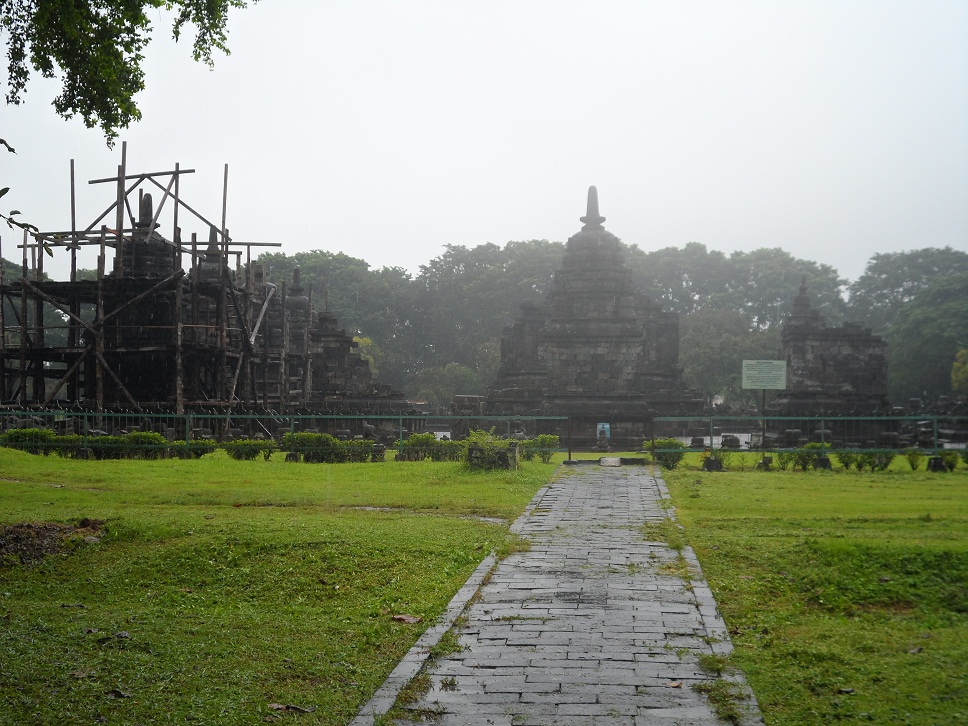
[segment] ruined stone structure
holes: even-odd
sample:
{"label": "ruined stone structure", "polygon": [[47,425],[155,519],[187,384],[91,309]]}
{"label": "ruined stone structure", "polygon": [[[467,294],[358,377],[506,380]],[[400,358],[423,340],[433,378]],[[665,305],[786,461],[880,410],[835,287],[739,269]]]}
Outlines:
{"label": "ruined stone structure", "polygon": [[632,288],[631,276],[619,238],[604,229],[595,187],[590,187],[583,228],[567,241],[561,269],[556,272],[546,300],[522,305],[522,316],[506,328],[502,340],[502,362],[496,381],[486,395],[489,412],[522,415],[560,415],[572,417],[578,437],[595,436],[595,422],[610,422],[612,435],[627,436],[632,440],[645,434],[647,421],[654,415],[697,413],[703,402],[683,385],[678,364],[679,332],[678,315],[667,311]]}
{"label": "ruined stone structure", "polygon": [[826,327],[819,312],[810,304],[805,279],[794,301],[791,315],[784,323],[782,331],[783,356],[787,363],[787,390],[778,392],[776,400],[768,407],[770,412],[779,415],[874,415],[890,413],[890,405],[887,398],[887,369],[886,342],[861,324],[848,322],[838,327]]}
{"label": "ruined stone structure", "polygon": [[[182,244],[177,226],[171,242],[159,234],[150,194],[140,194],[137,219],[128,216],[127,190],[123,171],[117,177],[117,231],[106,228],[40,235],[41,242],[23,240],[23,275],[8,281],[0,277],[0,407],[16,408],[66,406],[102,411],[146,409],[182,413],[187,410],[260,411],[311,413],[401,413],[410,408],[402,395],[374,382],[367,362],[359,355],[356,344],[329,311],[316,311],[295,270],[291,284],[270,282],[259,264],[241,265],[241,252],[253,244],[233,243],[226,230],[211,226],[208,247],[199,249],[194,234],[190,245]],[[59,251],[97,244],[100,250],[96,280],[79,280],[73,262],[70,282],[47,280],[43,274],[41,244]],[[110,247],[113,251],[113,270],[104,269]],[[172,172],[140,175],[141,181]],[[189,256],[188,270],[182,268],[183,256]],[[169,198],[170,183],[161,202]]]}

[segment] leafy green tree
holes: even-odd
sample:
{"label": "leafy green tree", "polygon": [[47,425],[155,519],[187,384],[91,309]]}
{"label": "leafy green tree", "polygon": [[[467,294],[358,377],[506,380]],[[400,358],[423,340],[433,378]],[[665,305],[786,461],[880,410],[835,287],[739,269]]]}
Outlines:
{"label": "leafy green tree", "polygon": [[[50,304],[43,303],[43,317],[45,332],[45,343],[49,345],[65,345],[67,341],[67,319],[60,311]],[[5,325],[8,329],[8,344],[14,343],[9,328],[19,328],[20,312],[19,297],[11,297],[5,296],[3,302],[3,310]],[[23,274],[22,263],[0,258],[3,269],[3,280],[6,285],[19,283]],[[34,303],[28,306],[28,328],[36,325]],[[81,315],[89,320],[93,319],[93,307],[81,305]],[[44,279],[50,279],[45,272]],[[15,344],[20,344],[18,338]]]}
{"label": "leafy green tree", "polygon": [[476,346],[473,368],[477,374],[480,380],[488,384],[494,380],[501,363],[501,342],[499,337],[495,336],[484,340]]}
{"label": "leafy green tree", "polygon": [[680,358],[686,383],[709,399],[721,394],[728,404],[740,405],[759,404],[759,392],[742,389],[742,360],[747,359],[772,359],[777,357],[780,347],[779,328],[774,326],[765,330],[751,330],[743,314],[734,310],[722,309],[718,310],[702,309],[680,319]]}
{"label": "leafy green tree", "polygon": [[486,387],[477,374],[469,367],[456,363],[449,363],[443,366],[428,368],[412,375],[404,389],[409,399],[428,402],[438,414],[448,413],[454,395],[483,395]]}
{"label": "leafy green tree", "polygon": [[925,287],[912,299],[902,305],[887,336],[890,345],[888,370],[891,398],[896,401],[903,401],[910,397],[926,397],[930,400],[952,392],[952,367],[958,353],[968,339],[968,272],[955,275],[944,275]]}
{"label": "leafy green tree", "polygon": [[729,290],[729,260],[723,253],[707,249],[702,243],[690,242],[682,248],[670,247],[645,253],[635,246],[628,247],[628,260],[633,273],[633,283],[640,291],[669,309],[686,316],[702,308],[717,306],[717,299]]}
{"label": "leafy green tree", "polygon": [[762,330],[779,324],[792,308],[792,303],[804,279],[816,306],[828,324],[838,324],[844,319],[846,305],[842,294],[847,282],[831,266],[797,258],[784,250],[777,248],[761,248],[747,252],[734,252],[729,257],[730,274],[728,292],[719,299],[727,308],[741,311],[753,328]]}
{"label": "leafy green tree", "polygon": [[485,341],[490,341],[491,356],[498,349],[502,329],[519,315],[521,303],[541,300],[549,290],[554,271],[560,267],[563,245],[542,240],[509,242],[502,248],[492,243],[471,248],[460,245],[447,245],[444,253],[420,268],[416,281],[415,304],[421,315],[415,322],[416,337],[424,341],[422,364],[433,367],[455,362],[472,369],[487,369]]}
{"label": "leafy green tree", "polygon": [[968,272],[968,253],[946,247],[942,248],[927,248],[905,252],[875,254],[869,261],[863,275],[849,287],[849,306],[851,319],[866,324],[879,334],[885,333],[893,324],[902,307],[913,300],[921,291],[942,277]]}
{"label": "leafy green tree", "polygon": [[2,264],[4,281],[8,283],[12,280],[19,280],[22,273],[22,268],[21,264],[8,260],[5,258],[0,258],[0,266]]}
{"label": "leafy green tree", "polygon": [[375,380],[379,375],[379,369],[382,352],[372,339],[368,337],[354,336],[353,340],[358,346],[357,350],[361,357],[369,363],[371,374]]}
{"label": "leafy green tree", "polygon": [[88,128],[100,127],[110,144],[116,139],[119,130],[140,119],[141,114],[134,97],[144,88],[143,53],[151,38],[152,27],[149,15],[162,8],[174,11],[173,35],[177,40],[187,24],[196,27],[193,57],[211,66],[213,49],[228,53],[226,27],[229,9],[246,7],[246,0],[4,0],[0,5],[0,27],[7,43],[8,75],[7,104],[20,104],[32,71],[50,79],[58,75],[62,78],[61,92],[52,102],[56,112],[67,119],[79,114]]}
{"label": "leafy green tree", "polygon": [[794,257],[784,250],[763,248],[747,252],[735,252],[728,256],[692,241],[682,248],[667,248],[645,253],[635,247],[628,248],[634,283],[639,290],[669,309],[686,316],[700,310],[734,310],[742,314],[749,328],[763,330],[779,324],[789,311],[804,277],[818,307],[829,323],[836,324],[844,319],[845,307],[842,292],[846,283],[832,267]]}
{"label": "leafy green tree", "polygon": [[267,266],[269,280],[278,285],[291,283],[293,269],[299,267],[302,286],[313,293],[313,304],[316,309],[326,308],[338,318],[340,323],[350,334],[370,338],[381,354],[379,358],[380,382],[402,388],[408,374],[419,369],[420,344],[413,336],[414,319],[419,313],[414,304],[415,286],[409,273],[401,268],[384,268],[373,270],[366,261],[345,254],[317,250],[288,256],[284,253],[262,254],[256,262]]}
{"label": "leafy green tree", "polygon": [[[968,348],[962,348],[956,355],[951,372],[951,380],[952,392],[957,395],[968,397]],[[964,344],[960,340],[958,344]]]}

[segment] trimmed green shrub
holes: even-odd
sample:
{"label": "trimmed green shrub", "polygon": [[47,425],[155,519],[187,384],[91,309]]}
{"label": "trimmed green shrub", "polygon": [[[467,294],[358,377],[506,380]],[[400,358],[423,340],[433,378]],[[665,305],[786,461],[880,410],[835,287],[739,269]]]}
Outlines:
{"label": "trimmed green shrub", "polygon": [[94,458],[100,460],[119,459],[124,458],[124,440],[122,436],[104,435],[88,437],[87,444],[89,450]]}
{"label": "trimmed green shrub", "polygon": [[412,433],[404,440],[398,442],[398,450],[397,459],[405,461],[421,461],[430,456],[432,451],[438,444],[436,437],[433,433]]}
{"label": "trimmed green shrub", "polygon": [[818,442],[811,442],[792,452],[794,466],[799,468],[803,471],[807,471],[811,467],[815,466],[817,459],[821,456],[824,451],[829,451],[829,448]]}
{"label": "trimmed green shrub", "polygon": [[470,431],[468,437],[462,442],[464,446],[464,463],[468,468],[488,470],[516,468],[516,442],[496,436],[493,428],[489,431]]}
{"label": "trimmed green shrub", "polygon": [[518,441],[518,451],[519,459],[528,462],[533,461],[537,453],[537,444],[535,439],[524,439]]}
{"label": "trimmed green shrub", "polygon": [[56,437],[53,445],[58,456],[71,459],[86,459],[92,456],[90,449],[86,445],[86,437],[79,434],[70,434]]}
{"label": "trimmed green shrub", "polygon": [[46,456],[50,454],[56,436],[53,430],[44,428],[20,428],[9,430],[0,435],[0,441],[5,446],[37,455],[42,454]]}
{"label": "trimmed green shrub", "polygon": [[169,443],[169,451],[171,456],[181,459],[201,458],[203,455],[213,453],[216,448],[214,444],[206,440],[196,440],[188,441],[180,440]]}
{"label": "trimmed green shrub", "polygon": [[925,455],[920,449],[914,448],[907,449],[902,453],[908,462],[912,470],[913,471],[918,469],[920,462],[924,459]]}
{"label": "trimmed green shrub", "polygon": [[655,462],[660,464],[663,468],[671,470],[676,468],[683,459],[685,455],[685,445],[676,439],[670,438],[660,438],[662,439],[647,440],[643,442],[643,449],[652,451]]}
{"label": "trimmed green shrub", "polygon": [[560,445],[560,441],[559,436],[550,434],[541,434],[534,439],[536,446],[538,455],[542,463],[548,464],[551,458]]}
{"label": "trimmed green shrub", "polygon": [[121,436],[122,442],[123,456],[127,458],[148,459],[159,459],[167,456],[169,443],[165,437],[158,433],[145,431],[133,431]]}
{"label": "trimmed green shrub", "polygon": [[856,467],[859,469],[858,463],[861,455],[860,451],[854,450],[839,450],[835,452],[838,459],[845,470],[848,470],[852,467]]}
{"label": "trimmed green shrub", "polygon": [[959,457],[957,452],[953,451],[944,451],[941,455],[944,462],[949,471],[953,471],[957,466]]}
{"label": "trimmed green shrub", "polygon": [[238,460],[253,460],[261,454],[266,461],[270,460],[271,454],[278,449],[276,445],[272,440],[247,439],[240,439],[223,443],[221,446],[231,458]]}
{"label": "trimmed green shrub", "polygon": [[454,462],[462,460],[464,449],[464,445],[462,441],[446,440],[439,440],[429,448],[428,457],[435,462]]}
{"label": "trimmed green shrub", "polygon": [[793,464],[795,458],[794,454],[795,452],[786,450],[788,451],[778,451],[776,457],[777,466],[780,470],[785,471]]}
{"label": "trimmed green shrub", "polygon": [[368,461],[372,452],[374,444],[373,440],[361,439],[355,439],[340,443],[346,454],[346,460],[350,462],[364,462]]}
{"label": "trimmed green shrub", "polygon": [[337,438],[329,434],[323,433],[301,432],[284,434],[283,441],[283,447],[288,449],[306,463],[342,463],[348,460],[348,451]]}
{"label": "trimmed green shrub", "polygon": [[867,468],[872,472],[886,470],[890,465],[896,456],[896,452],[890,451],[872,451],[862,453],[856,465],[859,471]]}

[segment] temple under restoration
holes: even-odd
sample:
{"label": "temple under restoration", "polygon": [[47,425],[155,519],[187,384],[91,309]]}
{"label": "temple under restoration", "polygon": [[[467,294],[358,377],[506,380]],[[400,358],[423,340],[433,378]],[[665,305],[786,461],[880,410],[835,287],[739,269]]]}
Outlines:
{"label": "temple under restoration", "polygon": [[[210,223],[208,246],[182,242],[177,213],[171,240],[159,235],[157,219],[166,200],[199,216],[178,195],[177,180],[182,171],[127,175],[122,164],[116,177],[92,181],[116,184],[115,203],[86,229],[37,234],[34,242],[24,233],[21,274],[6,280],[0,268],[0,409],[67,407],[98,411],[155,410],[176,413],[202,409],[222,411],[272,411],[282,413],[397,413],[409,409],[403,395],[373,381],[368,362],[356,351],[357,345],[328,310],[318,311],[301,284],[298,268],[290,281],[270,282],[261,264],[240,260],[256,243],[233,243],[223,222],[221,229]],[[71,280],[54,282],[43,273],[44,250],[71,253]],[[98,265],[94,279],[79,279],[75,253],[84,245],[98,248]],[[157,210],[140,186],[151,183],[165,192]],[[113,228],[97,224],[112,211],[116,217]],[[167,189],[155,177],[171,177]],[[135,205],[127,199],[138,188]]]}
{"label": "temple under restoration", "polygon": [[567,241],[561,268],[555,273],[550,290],[544,302],[522,304],[522,316],[504,329],[501,348],[502,364],[486,399],[490,413],[570,416],[578,439],[596,436],[597,423],[609,423],[612,437],[624,437],[638,445],[647,431],[647,422],[655,415],[699,413],[703,401],[683,384],[678,363],[679,345],[678,314],[665,311],[656,302],[634,290],[621,241],[602,226],[605,218],[600,215],[596,187],[589,188],[584,227]]}

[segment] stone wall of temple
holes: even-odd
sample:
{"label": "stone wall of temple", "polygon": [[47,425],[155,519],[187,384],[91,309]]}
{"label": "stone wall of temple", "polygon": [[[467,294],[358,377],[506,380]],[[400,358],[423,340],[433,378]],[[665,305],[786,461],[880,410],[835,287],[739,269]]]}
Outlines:
{"label": "stone wall of temple", "polygon": [[882,414],[891,411],[887,396],[887,345],[883,338],[872,334],[871,329],[860,324],[848,322],[836,327],[826,326],[818,311],[811,306],[805,283],[794,301],[793,312],[784,324],[782,334],[783,355],[787,363],[787,390],[780,392],[772,407],[773,412],[792,415],[825,413],[865,415]]}

